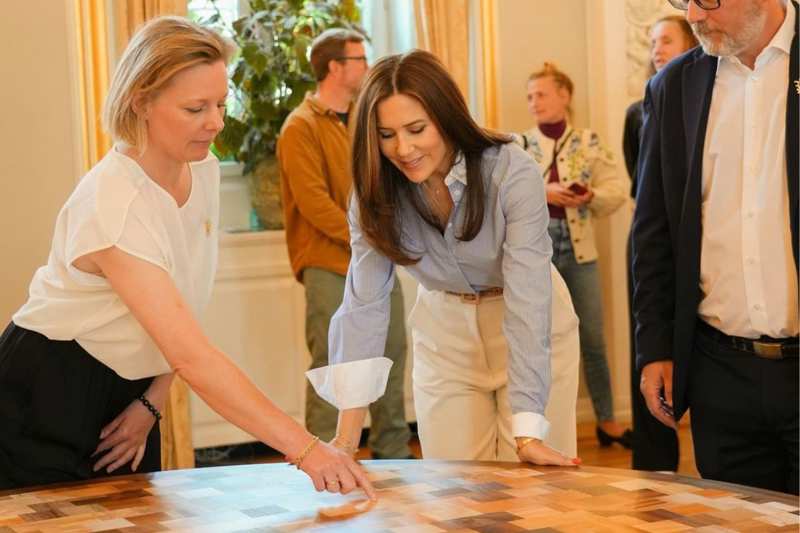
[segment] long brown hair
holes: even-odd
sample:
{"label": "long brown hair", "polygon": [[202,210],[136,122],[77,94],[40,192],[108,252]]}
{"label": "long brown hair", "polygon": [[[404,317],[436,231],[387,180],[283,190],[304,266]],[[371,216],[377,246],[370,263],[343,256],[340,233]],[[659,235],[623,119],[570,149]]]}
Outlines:
{"label": "long brown hair", "polygon": [[397,264],[404,265],[416,264],[420,258],[413,258],[401,242],[400,213],[403,199],[407,199],[424,220],[431,225],[436,225],[431,213],[423,204],[411,181],[381,153],[377,120],[377,107],[380,102],[396,93],[415,98],[423,107],[448,145],[465,159],[467,174],[465,197],[465,217],[459,240],[468,241],[474,239],[481,229],[485,211],[486,193],[481,173],[481,156],[486,148],[509,142],[511,138],[479,127],[471,117],[464,99],[455,82],[435,56],[425,51],[413,50],[408,53],[388,56],[379,60],[369,72],[355,108],[352,159],[355,195],[358,203],[360,225],[367,240],[376,249]]}

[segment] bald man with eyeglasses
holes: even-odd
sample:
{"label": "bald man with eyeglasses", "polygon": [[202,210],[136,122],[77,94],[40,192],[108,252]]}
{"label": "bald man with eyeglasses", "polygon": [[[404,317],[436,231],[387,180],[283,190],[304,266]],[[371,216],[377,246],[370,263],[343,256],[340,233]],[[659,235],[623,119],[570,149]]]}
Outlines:
{"label": "bald man with eyeglasses", "polygon": [[670,0],[671,5],[686,12],[686,17],[702,46],[677,58],[649,81],[644,102],[644,125],[638,169],[639,189],[633,227],[634,315],[636,319],[637,365],[642,371],[641,391],[653,416],[672,428],[690,408],[696,464],[703,477],[798,494],[798,99],[798,3],[779,0]]}

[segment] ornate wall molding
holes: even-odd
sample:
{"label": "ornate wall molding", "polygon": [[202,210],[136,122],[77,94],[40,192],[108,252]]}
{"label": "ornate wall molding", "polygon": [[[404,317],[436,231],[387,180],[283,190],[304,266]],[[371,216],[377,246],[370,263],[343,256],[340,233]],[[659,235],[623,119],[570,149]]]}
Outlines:
{"label": "ornate wall molding", "polygon": [[627,47],[627,88],[629,96],[636,99],[641,98],[647,80],[649,76],[649,56],[650,42],[648,32],[654,22],[665,15],[681,14],[663,0],[626,0],[625,10],[627,33],[626,37]]}

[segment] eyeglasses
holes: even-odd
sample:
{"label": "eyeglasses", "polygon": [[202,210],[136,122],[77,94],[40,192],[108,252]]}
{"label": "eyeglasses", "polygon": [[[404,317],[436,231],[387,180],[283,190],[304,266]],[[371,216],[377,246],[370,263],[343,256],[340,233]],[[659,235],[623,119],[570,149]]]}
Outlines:
{"label": "eyeglasses", "polygon": [[349,61],[347,60],[360,61],[367,62],[367,57],[365,56],[342,56],[336,58],[337,61],[344,62]]}
{"label": "eyeglasses", "polygon": [[704,10],[714,10],[720,8],[721,0],[669,0],[670,4],[675,8],[683,11],[687,11],[689,6],[690,1],[694,1],[697,6]]}

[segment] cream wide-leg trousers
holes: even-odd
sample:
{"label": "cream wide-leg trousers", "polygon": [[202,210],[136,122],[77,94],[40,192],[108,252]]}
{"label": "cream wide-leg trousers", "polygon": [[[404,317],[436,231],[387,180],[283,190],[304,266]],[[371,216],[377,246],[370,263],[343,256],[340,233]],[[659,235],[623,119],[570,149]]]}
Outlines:
{"label": "cream wide-leg trousers", "polygon": [[[518,461],[511,425],[512,414],[508,398],[507,345],[502,329],[505,306],[502,296],[481,299],[478,304],[463,302],[460,297],[440,291],[429,291],[419,285],[416,303],[408,318],[412,332],[414,357],[413,364],[414,402],[423,457],[429,459],[489,460]],[[578,323],[566,285],[558,273],[552,268],[553,290],[551,348],[551,389],[545,415],[551,425],[545,443],[571,457],[576,455],[576,406],[578,386],[579,356]]]}

